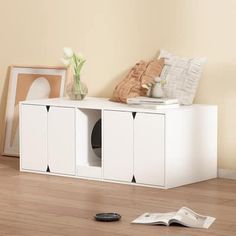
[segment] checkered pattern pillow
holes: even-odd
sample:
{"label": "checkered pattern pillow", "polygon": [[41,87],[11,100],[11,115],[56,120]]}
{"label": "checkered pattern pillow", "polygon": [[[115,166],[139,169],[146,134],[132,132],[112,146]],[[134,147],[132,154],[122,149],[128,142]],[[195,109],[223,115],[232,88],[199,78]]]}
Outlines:
{"label": "checkered pattern pillow", "polygon": [[182,58],[174,55],[162,49],[158,58],[165,58],[165,64],[161,74],[161,79],[167,80],[164,88],[165,95],[170,98],[178,98],[179,102],[184,105],[188,105],[192,104],[195,96],[198,84],[202,74],[203,66],[206,62],[206,58]]}

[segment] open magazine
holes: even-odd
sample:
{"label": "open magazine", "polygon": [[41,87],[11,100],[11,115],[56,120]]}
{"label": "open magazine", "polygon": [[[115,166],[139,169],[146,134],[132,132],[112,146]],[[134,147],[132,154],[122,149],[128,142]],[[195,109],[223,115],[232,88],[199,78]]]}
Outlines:
{"label": "open magazine", "polygon": [[164,225],[168,226],[172,224],[179,224],[188,227],[199,228],[203,228],[208,229],[215,220],[215,218],[213,217],[200,215],[190,209],[186,207],[181,207],[177,212],[161,213],[146,213],[140,216],[131,223],[141,224],[160,225]]}

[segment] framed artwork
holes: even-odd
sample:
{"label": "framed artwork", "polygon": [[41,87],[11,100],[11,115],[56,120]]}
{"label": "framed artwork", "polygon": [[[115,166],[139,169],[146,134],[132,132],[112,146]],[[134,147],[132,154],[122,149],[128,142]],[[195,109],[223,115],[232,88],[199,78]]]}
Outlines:
{"label": "framed artwork", "polygon": [[11,66],[9,83],[7,103],[6,112],[5,125],[4,129],[5,131],[5,135],[3,145],[3,154],[11,156],[19,156],[19,102],[27,100],[41,99],[61,97],[64,95],[65,86],[68,72],[68,69],[64,67],[40,67]]}

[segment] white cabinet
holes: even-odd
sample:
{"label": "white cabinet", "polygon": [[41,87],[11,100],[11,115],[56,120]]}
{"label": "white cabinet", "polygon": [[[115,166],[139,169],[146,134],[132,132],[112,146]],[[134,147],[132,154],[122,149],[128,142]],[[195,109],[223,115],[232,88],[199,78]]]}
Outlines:
{"label": "white cabinet", "polygon": [[164,162],[165,158],[164,154],[165,146],[165,115],[160,114],[140,113],[136,113],[134,120],[134,175],[137,183],[161,186],[164,186],[164,167],[165,169]]}
{"label": "white cabinet", "polygon": [[164,115],[160,114],[138,113],[115,111],[104,111],[104,177],[105,179],[129,182],[136,181],[135,183],[153,185],[164,186],[164,128],[165,126]]}
{"label": "white cabinet", "polygon": [[48,164],[49,168],[52,173],[66,174],[69,175],[75,175],[75,116],[75,111],[73,108],[57,107],[50,107],[48,114]]}
{"label": "white cabinet", "polygon": [[74,108],[68,108],[44,106],[22,105],[20,118],[21,126],[21,169],[34,171],[47,172],[69,175],[75,175],[75,121]]}
{"label": "white cabinet", "polygon": [[20,151],[21,171],[25,171],[63,175],[85,178],[96,179],[164,188],[170,188],[205,180],[217,177],[217,106],[203,105],[181,106],[177,108],[170,108],[153,110],[136,106],[129,106],[124,104],[114,103],[102,98],[87,98],[82,101],[73,101],[63,98],[53,99],[37,100],[20,102]]}
{"label": "white cabinet", "polygon": [[21,108],[20,126],[25,128],[21,130],[20,144],[21,154],[22,158],[21,159],[21,168],[27,170],[33,170],[43,172],[45,172],[47,168],[47,111],[45,106],[23,105]]}
{"label": "white cabinet", "polygon": [[108,180],[115,180],[120,181],[131,182],[133,177],[133,120],[132,113],[128,112],[110,111],[104,111],[103,122],[103,126],[104,154],[103,156],[104,160],[104,178]]}

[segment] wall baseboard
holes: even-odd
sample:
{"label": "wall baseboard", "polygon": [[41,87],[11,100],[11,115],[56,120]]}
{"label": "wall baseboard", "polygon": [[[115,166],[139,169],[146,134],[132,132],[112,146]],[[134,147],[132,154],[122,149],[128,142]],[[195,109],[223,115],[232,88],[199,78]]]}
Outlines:
{"label": "wall baseboard", "polygon": [[236,180],[236,170],[224,169],[218,169],[218,176],[219,178],[234,179]]}

